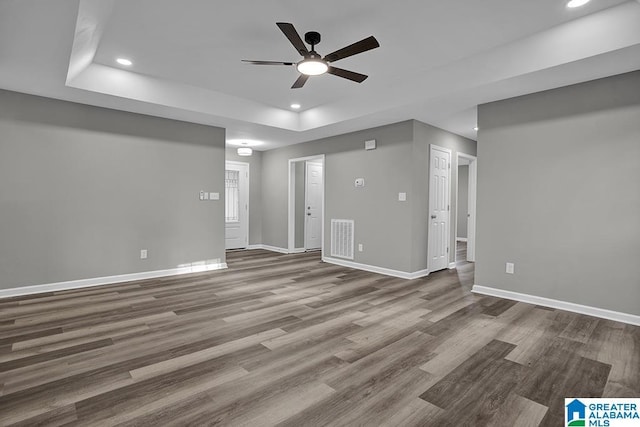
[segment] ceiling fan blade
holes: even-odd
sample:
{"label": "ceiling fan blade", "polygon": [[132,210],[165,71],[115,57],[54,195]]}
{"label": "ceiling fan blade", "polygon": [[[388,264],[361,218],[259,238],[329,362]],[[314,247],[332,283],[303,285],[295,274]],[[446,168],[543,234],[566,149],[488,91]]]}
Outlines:
{"label": "ceiling fan blade", "polygon": [[292,44],[297,51],[300,55],[305,56],[309,53],[308,49],[304,43],[292,23],[288,23],[278,22],[277,25]]}
{"label": "ceiling fan blade", "polygon": [[327,71],[327,73],[331,74],[347,79],[360,83],[361,83],[369,77],[366,75],[347,70],[330,66]]}
{"label": "ceiling fan blade", "polygon": [[369,37],[364,39],[329,54],[324,57],[324,60],[328,62],[332,62],[352,56],[369,50],[374,49],[380,46],[378,42],[373,35]]}
{"label": "ceiling fan blade", "polygon": [[296,64],[292,62],[271,61],[253,60],[252,60],[240,60],[243,62],[249,63],[255,65],[280,65],[291,66]]}
{"label": "ceiling fan blade", "polygon": [[294,83],[292,87],[291,86],[292,89],[299,88],[303,87],[306,82],[310,76],[309,75],[301,74],[298,78]]}

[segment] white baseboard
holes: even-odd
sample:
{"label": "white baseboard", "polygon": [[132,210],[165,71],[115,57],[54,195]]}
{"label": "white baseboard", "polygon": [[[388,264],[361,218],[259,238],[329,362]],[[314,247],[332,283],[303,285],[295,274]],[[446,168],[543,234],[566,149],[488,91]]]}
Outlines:
{"label": "white baseboard", "polygon": [[428,276],[429,272],[428,270],[424,270],[413,272],[412,273],[396,270],[375,266],[358,263],[351,261],[328,257],[324,257],[321,259],[325,262],[346,267],[377,273],[389,276],[401,278],[410,280]]}
{"label": "white baseboard", "polygon": [[588,306],[542,297],[483,286],[473,285],[472,292],[480,294],[503,298],[558,309],[621,322],[640,326],[640,316],[624,313]]}
{"label": "white baseboard", "polygon": [[304,248],[296,248],[290,253],[294,254],[307,252],[306,251],[306,249]]}
{"label": "white baseboard", "polygon": [[252,244],[247,247],[247,249],[252,250],[257,249],[261,249],[284,254],[289,254],[289,253],[288,249],[273,246],[261,244]]}
{"label": "white baseboard", "polygon": [[454,262],[450,262],[448,265],[448,269],[455,269],[456,267],[456,263]]}
{"label": "white baseboard", "polygon": [[192,273],[224,269],[228,268],[226,263],[207,264],[194,263],[193,265],[164,270],[160,270],[119,275],[101,277],[37,285],[6,289],[0,289],[0,299],[5,298],[43,293],[100,286],[145,279],[165,277]]}
{"label": "white baseboard", "polygon": [[463,242],[467,242],[468,240],[467,238],[459,237],[458,238],[457,236],[456,241]]}

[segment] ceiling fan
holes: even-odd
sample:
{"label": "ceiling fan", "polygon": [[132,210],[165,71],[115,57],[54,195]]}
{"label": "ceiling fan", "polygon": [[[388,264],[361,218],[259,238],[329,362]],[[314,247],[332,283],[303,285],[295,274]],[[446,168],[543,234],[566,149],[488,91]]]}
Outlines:
{"label": "ceiling fan", "polygon": [[369,76],[344,69],[331,66],[330,63],[379,47],[378,41],[372,36],[369,37],[322,57],[315,50],[315,46],[321,42],[321,35],[317,32],[313,31],[305,33],[305,40],[307,44],[312,45],[310,51],[300,37],[293,24],[278,22],[277,25],[294,47],[299,54],[303,56],[302,60],[298,62],[264,61],[256,60],[241,60],[255,65],[276,65],[295,66],[297,70],[301,73],[293,85],[292,89],[303,87],[310,76],[320,75],[326,73],[361,83]]}

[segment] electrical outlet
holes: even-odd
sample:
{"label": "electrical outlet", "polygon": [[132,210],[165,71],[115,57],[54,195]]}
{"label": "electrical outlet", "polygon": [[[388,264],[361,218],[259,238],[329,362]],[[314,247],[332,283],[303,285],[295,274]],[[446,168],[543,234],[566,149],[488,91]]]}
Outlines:
{"label": "electrical outlet", "polygon": [[142,249],[140,252],[140,258],[143,259],[147,259],[148,255],[147,249]]}
{"label": "electrical outlet", "polygon": [[364,248],[363,250],[363,245],[364,244],[360,243],[358,245],[358,250],[359,252],[363,252]]}
{"label": "electrical outlet", "polygon": [[506,273],[510,274],[514,274],[514,263],[507,262],[506,265]]}

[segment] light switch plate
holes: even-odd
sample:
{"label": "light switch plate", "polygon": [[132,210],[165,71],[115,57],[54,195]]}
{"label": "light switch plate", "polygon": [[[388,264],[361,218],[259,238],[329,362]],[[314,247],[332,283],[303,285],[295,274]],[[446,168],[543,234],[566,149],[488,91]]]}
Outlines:
{"label": "light switch plate", "polygon": [[373,140],[369,140],[365,141],[365,150],[372,150],[376,148],[376,141],[375,139]]}
{"label": "light switch plate", "polygon": [[211,192],[210,195],[210,200],[219,200],[220,198],[220,194],[216,192]]}
{"label": "light switch plate", "polygon": [[506,265],[506,273],[510,274],[514,274],[514,263],[507,262]]}
{"label": "light switch plate", "polygon": [[405,192],[402,192],[398,193],[398,200],[401,201],[406,201],[407,199],[406,193]]}
{"label": "light switch plate", "polygon": [[140,252],[140,258],[143,259],[147,259],[148,255],[148,253],[147,249],[142,249]]}

